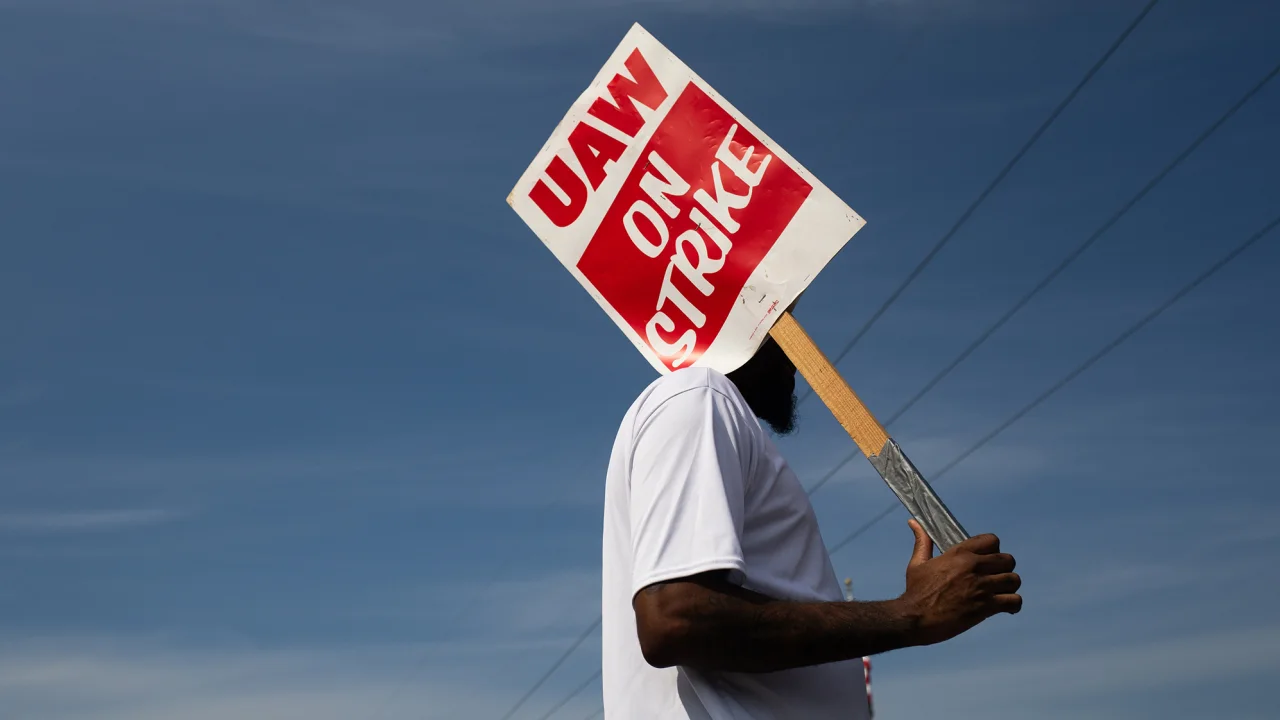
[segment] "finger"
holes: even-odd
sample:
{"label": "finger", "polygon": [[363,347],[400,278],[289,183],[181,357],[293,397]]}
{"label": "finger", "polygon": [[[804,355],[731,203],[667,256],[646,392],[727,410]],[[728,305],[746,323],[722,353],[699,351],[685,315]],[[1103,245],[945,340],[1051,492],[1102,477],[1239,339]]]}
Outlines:
{"label": "finger", "polygon": [[1012,572],[1016,566],[1016,562],[1013,556],[1005,553],[995,553],[997,554],[983,555],[979,556],[974,565],[975,571],[981,574],[992,575],[1007,573]]}
{"label": "finger", "polygon": [[917,520],[912,519],[907,522],[915,535],[913,553],[908,568],[912,568],[921,564],[929,560],[933,557],[934,546],[932,540]]}
{"label": "finger", "polygon": [[985,591],[997,596],[1016,593],[1021,588],[1021,580],[1018,574],[1012,572],[989,576],[982,581],[981,586]]}
{"label": "finger", "polygon": [[993,605],[997,612],[1002,612],[1012,614],[1017,614],[1022,609],[1023,601],[1022,597],[1018,594],[1009,593],[995,596],[992,601]]}
{"label": "finger", "polygon": [[989,554],[998,553],[1000,548],[999,539],[996,535],[990,533],[974,536],[953,546],[950,551],[965,551],[977,554]]}

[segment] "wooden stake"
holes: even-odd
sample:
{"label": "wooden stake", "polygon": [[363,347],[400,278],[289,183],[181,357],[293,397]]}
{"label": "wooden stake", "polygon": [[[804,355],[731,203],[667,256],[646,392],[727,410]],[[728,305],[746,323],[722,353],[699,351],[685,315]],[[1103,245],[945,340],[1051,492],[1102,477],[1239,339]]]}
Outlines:
{"label": "wooden stake", "polygon": [[966,539],[968,535],[892,438],[866,407],[790,312],[784,312],[769,332],[799,371],[903,504],[922,525],[942,551]]}
{"label": "wooden stake", "polygon": [[796,366],[800,373],[849,434],[866,457],[878,454],[890,436],[812,340],[791,313],[787,312],[782,315],[769,332]]}

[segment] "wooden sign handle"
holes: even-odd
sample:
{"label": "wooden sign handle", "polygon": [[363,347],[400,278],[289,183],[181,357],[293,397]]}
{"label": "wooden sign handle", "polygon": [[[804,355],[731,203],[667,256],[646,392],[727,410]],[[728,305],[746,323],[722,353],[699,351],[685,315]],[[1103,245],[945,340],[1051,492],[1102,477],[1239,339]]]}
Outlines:
{"label": "wooden sign handle", "polygon": [[769,333],[788,356],[801,374],[822,400],[905,507],[921,524],[942,552],[969,537],[967,533],[896,443],[866,407],[790,312],[784,312]]}

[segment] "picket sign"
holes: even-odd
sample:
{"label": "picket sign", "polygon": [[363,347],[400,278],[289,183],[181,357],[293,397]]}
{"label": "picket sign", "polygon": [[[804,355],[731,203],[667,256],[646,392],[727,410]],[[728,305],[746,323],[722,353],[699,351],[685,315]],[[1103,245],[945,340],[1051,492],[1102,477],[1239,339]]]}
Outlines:
{"label": "picket sign", "polygon": [[866,221],[639,25],[633,26],[586,90],[574,104],[508,196],[508,203],[587,291],[657,371],[664,374],[686,367],[707,367],[727,373],[744,364],[771,334],[895,492],[944,549],[966,535],[908,460],[786,309]]}

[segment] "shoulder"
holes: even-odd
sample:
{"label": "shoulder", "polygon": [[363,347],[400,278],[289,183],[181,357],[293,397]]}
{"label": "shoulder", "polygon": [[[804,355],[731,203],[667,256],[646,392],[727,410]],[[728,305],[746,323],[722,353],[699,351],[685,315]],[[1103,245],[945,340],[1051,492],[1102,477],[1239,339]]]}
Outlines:
{"label": "shoulder", "polygon": [[638,408],[655,408],[677,397],[690,394],[705,396],[710,395],[719,395],[732,401],[742,401],[741,394],[731,380],[723,374],[709,368],[693,367],[678,370],[662,376],[650,384],[637,400]]}
{"label": "shoulder", "polygon": [[735,425],[753,420],[754,416],[734,383],[722,373],[708,368],[695,367],[678,370],[662,376],[651,383],[637,398],[630,412],[637,429],[659,415],[670,421],[684,421],[689,422],[706,421],[709,412],[731,419]]}
{"label": "shoulder", "polygon": [[686,368],[663,376],[649,385],[636,401],[627,420],[620,429],[620,437],[629,449],[629,462],[644,465],[653,463],[686,466],[713,458],[723,469],[732,465],[745,475],[752,473],[761,450],[762,428],[736,386],[724,374],[705,368]]}

